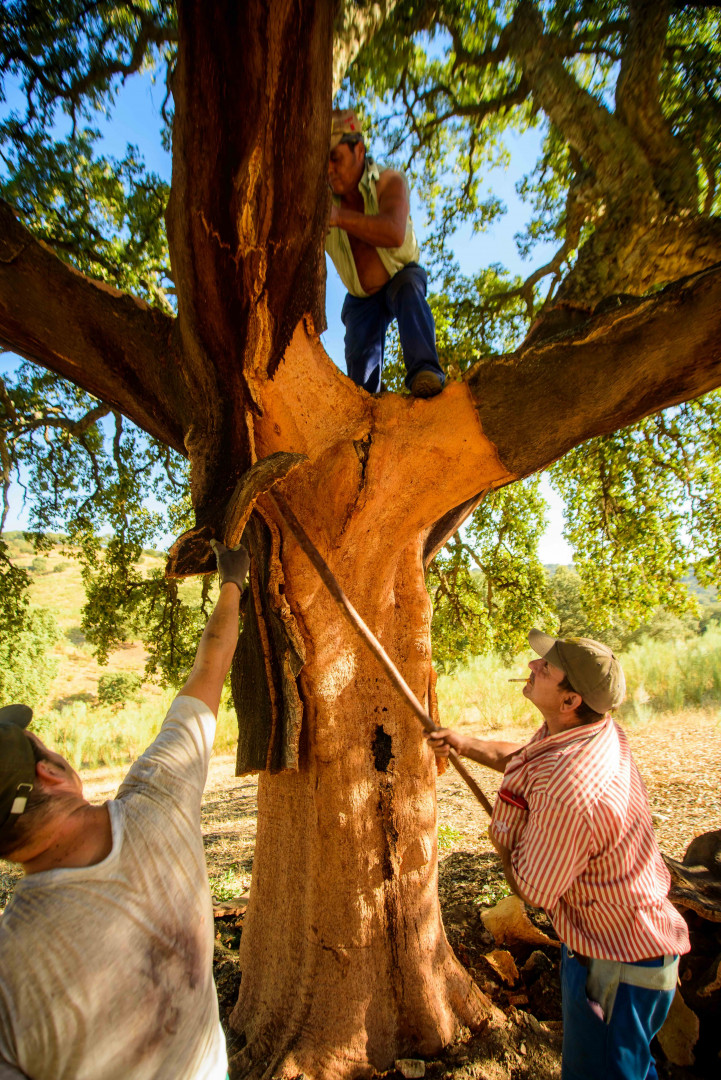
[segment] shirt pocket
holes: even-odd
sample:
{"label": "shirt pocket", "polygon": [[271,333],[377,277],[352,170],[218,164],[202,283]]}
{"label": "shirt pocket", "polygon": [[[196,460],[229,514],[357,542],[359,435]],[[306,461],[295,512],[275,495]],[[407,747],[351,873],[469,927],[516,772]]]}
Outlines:
{"label": "shirt pocket", "polygon": [[520,840],[527,823],[529,810],[527,802],[523,796],[507,788],[503,788],[499,790],[494,809],[491,825],[491,830],[498,842],[512,851]]}

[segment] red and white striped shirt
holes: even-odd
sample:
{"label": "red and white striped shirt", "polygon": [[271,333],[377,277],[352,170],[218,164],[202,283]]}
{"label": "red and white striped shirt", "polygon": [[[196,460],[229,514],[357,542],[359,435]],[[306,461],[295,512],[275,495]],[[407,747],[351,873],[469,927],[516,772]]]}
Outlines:
{"label": "red and white striped shirt", "polygon": [[570,949],[585,956],[630,962],[661,955],[686,953],[690,947],[686,923],[667,898],[670,878],[655,840],[646,791],[623,732],[609,716],[598,722],[550,736],[545,724],[528,744],[508,762],[493,814],[491,831],[499,843],[511,849],[512,868],[520,888],[531,902],[546,909],[558,934]]}

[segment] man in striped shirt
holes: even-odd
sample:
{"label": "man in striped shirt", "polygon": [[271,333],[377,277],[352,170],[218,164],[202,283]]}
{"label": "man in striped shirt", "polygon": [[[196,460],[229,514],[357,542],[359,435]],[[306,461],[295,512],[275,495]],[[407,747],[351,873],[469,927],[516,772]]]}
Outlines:
{"label": "man in striped shirt", "polygon": [[556,639],[533,629],[528,640],[539,658],[532,661],[523,695],[540,710],[545,723],[526,746],[476,739],[443,728],[428,737],[436,753],[442,756],[452,747],[460,754],[504,773],[489,832],[512,890],[525,902],[546,909],[562,942],[563,1050],[562,1080],[653,1080],[657,1075],[649,1044],[667,1016],[677,979],[678,956],[690,949],[686,924],[667,897],[670,880],[654,836],[647,795],[623,732],[608,714],[623,700],[626,685],[621,667],[609,648],[589,639]]}

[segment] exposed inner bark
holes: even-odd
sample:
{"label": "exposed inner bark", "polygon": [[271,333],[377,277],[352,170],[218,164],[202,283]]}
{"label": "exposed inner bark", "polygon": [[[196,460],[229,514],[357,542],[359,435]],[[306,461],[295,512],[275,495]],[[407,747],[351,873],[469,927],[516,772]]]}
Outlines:
{"label": "exposed inner bark", "polygon": [[[492,1008],[458,963],[446,943],[437,902],[434,763],[416,719],[401,702],[341,616],[292,536],[281,536],[286,595],[308,648],[299,679],[304,715],[297,772],[262,776],[259,791],[259,825],[251,899],[244,926],[241,995],[231,1023],[248,1041],[234,1068],[239,1074],[352,1076],[390,1067],[396,1056],[437,1051],[462,1025],[476,1027],[492,1017]],[[430,679],[430,604],[424,584],[423,545],[428,528],[483,478],[499,484],[508,478],[492,447],[483,437],[469,392],[462,384],[451,387],[433,404],[388,394],[376,399],[353,387],[329,362],[316,339],[300,327],[274,378],[259,388],[262,413],[254,422],[256,450],[264,458],[280,446],[309,458],[279,485],[353,602],[422,701],[427,702]],[[308,398],[323,404],[322,411],[299,407]],[[328,424],[328,417],[342,418],[342,425]]]}

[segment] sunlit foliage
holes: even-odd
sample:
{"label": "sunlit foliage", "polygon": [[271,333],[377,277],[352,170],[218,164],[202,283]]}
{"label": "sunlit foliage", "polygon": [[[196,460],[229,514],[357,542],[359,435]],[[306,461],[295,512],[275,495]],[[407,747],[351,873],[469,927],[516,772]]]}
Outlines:
{"label": "sunlit foliage", "polygon": [[[483,355],[512,351],[568,281],[595,272],[619,235],[618,216],[635,192],[602,175],[623,146],[623,124],[637,139],[649,117],[629,117],[619,82],[635,46],[630,5],[602,0],[557,3],[402,0],[354,62],[341,95],[364,112],[381,159],[403,167],[424,207],[429,231],[423,254],[431,275],[439,348],[450,377],[459,378]],[[105,152],[100,132],[124,80],[150,72],[165,96],[158,139],[169,145],[177,16],[171,0],[137,0],[126,4],[11,0],[0,9],[0,194],[36,234],[79,270],[172,313],[174,293],[164,225],[167,183],[146,166],[134,145],[115,157]],[[62,531],[81,562],[88,599],[83,625],[100,658],[130,634],[141,634],[150,648],[149,670],[176,682],[188,661],[208,604],[207,582],[195,607],[183,601],[175,584],[137,570],[140,551],[184,530],[192,521],[185,462],[87,394],[25,363],[0,381],[0,463],[5,523],[11,484],[23,491],[39,546],[44,531]],[[629,633],[661,605],[682,616],[690,604],[683,579],[691,568],[703,584],[719,583],[719,396],[714,394],[573,451],[551,469],[551,480],[566,502],[566,536],[576,550],[580,609],[599,633]],[[430,566],[428,585],[435,604],[433,631],[437,661],[448,668],[466,654],[494,648],[509,656],[519,647],[530,623],[563,624],[558,580],[549,591],[536,553],[545,515],[535,480],[487,496],[465,527]],[[652,110],[669,135],[653,174],[684,221],[698,216],[712,224],[721,212],[721,15],[713,5],[670,8]],[[506,163],[517,135],[535,127],[541,136],[540,159],[518,185],[529,216],[516,241],[529,266],[525,277],[508,273],[500,251],[476,275],[462,275],[453,248],[459,227],[482,233],[506,210],[486,182],[489,167]],[[3,633],[20,633],[28,626],[27,579],[0,548]],[[550,106],[529,66],[534,40],[523,27],[536,26],[548,63],[556,58],[565,72],[569,119]],[[402,365],[391,342],[385,383],[400,390]],[[573,129],[573,117],[597,107],[598,128]]]}

